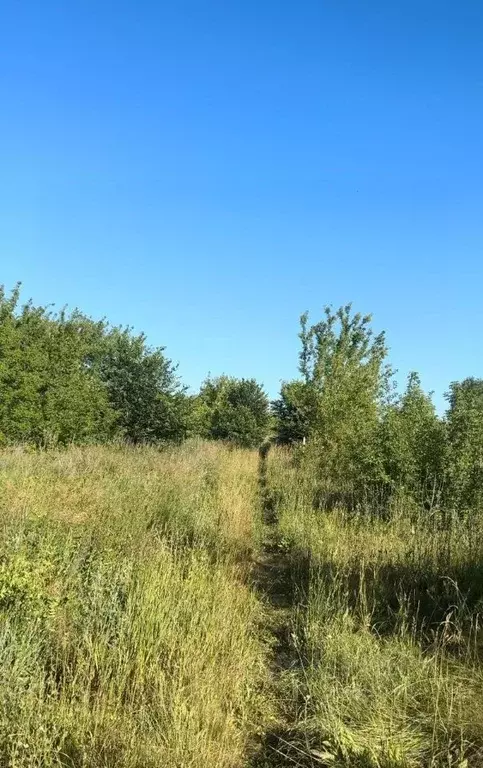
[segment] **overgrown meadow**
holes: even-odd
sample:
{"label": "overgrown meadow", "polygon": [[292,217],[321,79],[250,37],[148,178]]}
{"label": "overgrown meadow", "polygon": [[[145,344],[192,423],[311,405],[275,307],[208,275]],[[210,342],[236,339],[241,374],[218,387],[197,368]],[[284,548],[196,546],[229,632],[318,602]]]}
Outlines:
{"label": "overgrown meadow", "polygon": [[[0,764],[7,766],[219,766],[333,765],[402,768],[421,766],[479,766],[483,758],[483,679],[480,613],[483,603],[483,517],[442,519],[399,501],[385,515],[356,514],[341,507],[323,511],[314,509],[312,478],[294,450],[272,448],[267,458],[266,487],[261,493],[258,452],[193,441],[172,449],[102,446],[38,452],[22,448],[3,451],[0,458],[1,519],[0,582]],[[267,494],[276,513],[275,536],[281,556],[287,563],[294,597],[284,630],[290,660],[281,671],[273,665],[273,605],[256,583],[257,561],[262,552],[268,524],[263,515]]]}
{"label": "overgrown meadow", "polygon": [[251,739],[265,716],[266,646],[263,637],[263,606],[248,585],[249,556],[259,539],[256,454],[207,444],[195,444],[161,452],[154,448],[92,447],[37,453],[20,449],[1,452],[0,461],[1,538],[0,547],[0,764],[7,766],[242,766]]}
{"label": "overgrown meadow", "polygon": [[373,335],[371,317],[353,313],[350,304],[335,311],[329,307],[314,325],[302,314],[300,330],[299,378],[282,384],[279,398],[272,403],[255,379],[207,378],[197,394],[187,393],[163,349],[150,349],[144,337],[75,312],[56,314],[30,303],[20,307],[18,287],[8,296],[0,291],[0,768],[146,768],[266,768],[320,766],[343,768],[479,768],[483,763],[483,380],[470,378],[449,385],[447,413],[438,414],[417,373],[410,373],[404,392],[395,389],[384,333]]}
{"label": "overgrown meadow", "polygon": [[483,668],[482,664],[483,554],[483,513],[448,518],[435,509],[431,514],[404,499],[394,500],[384,518],[370,509],[355,511],[337,507],[322,512],[313,506],[313,479],[294,467],[292,454],[280,450],[271,455],[269,470],[271,488],[279,507],[279,542],[291,564],[291,572],[297,596],[291,619],[292,641],[298,668],[285,679],[286,696],[291,698],[292,745],[286,744],[293,764],[402,768],[421,766],[480,766],[483,761]]}

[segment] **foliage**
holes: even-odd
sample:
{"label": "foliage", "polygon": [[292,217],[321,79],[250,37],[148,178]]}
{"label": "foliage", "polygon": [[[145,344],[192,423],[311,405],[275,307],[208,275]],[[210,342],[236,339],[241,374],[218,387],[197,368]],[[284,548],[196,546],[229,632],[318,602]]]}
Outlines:
{"label": "foliage", "polygon": [[382,400],[388,386],[390,371],[385,365],[386,349],[384,333],[374,336],[370,327],[371,317],[352,313],[351,304],[334,311],[326,306],[323,319],[314,325],[309,325],[307,312],[301,318],[299,366],[302,380],[284,387],[280,400],[275,405],[281,441],[292,440],[303,428],[308,440],[305,461],[313,467],[313,471],[323,479],[326,489],[338,488],[342,484],[354,490],[380,479],[382,471],[377,446],[377,439]]}
{"label": "foliage", "polygon": [[398,401],[388,406],[381,424],[381,448],[383,453],[385,473],[394,487],[433,505],[440,495],[443,478],[446,447],[446,438],[445,425],[438,417],[430,397],[422,389],[419,377],[415,372],[408,376],[407,388]]}
{"label": "foliage", "polygon": [[279,398],[272,403],[277,442],[290,445],[308,444],[296,454],[312,484],[315,506],[330,506],[336,503],[386,512],[391,503],[402,495],[430,509],[442,505],[448,510],[478,510],[483,504],[483,381],[474,379],[452,384],[448,397],[450,406],[446,419],[438,417],[431,399],[423,390],[417,372],[410,373],[405,393],[394,396],[392,371],[386,361],[387,352],[384,334],[374,335],[371,326],[371,317],[352,312],[351,304],[334,311],[327,306],[320,322],[310,326],[307,313],[301,316],[299,367],[302,379],[283,383]]}
{"label": "foliage", "polygon": [[183,390],[176,375],[176,369],[170,360],[164,356],[163,348],[152,349],[147,346],[144,334],[134,335],[130,329],[113,328],[105,331],[96,355],[96,368],[100,379],[106,386],[110,403],[118,415],[118,423],[124,437],[130,441],[137,443],[164,440],[179,440],[185,436],[187,403]]}
{"label": "foliage", "polygon": [[38,444],[107,439],[113,434],[115,415],[104,386],[86,362],[91,351],[92,337],[92,326],[76,313],[69,316],[63,311],[57,317],[43,308],[35,308],[30,302],[18,310],[19,292],[17,287],[7,299],[4,290],[0,290],[0,438],[3,442],[20,441],[32,441]]}
{"label": "foliage", "polygon": [[4,289],[0,289],[0,443],[31,442],[41,445],[107,441],[118,435],[133,442],[183,439],[186,433],[188,404],[172,363],[164,356],[163,349],[149,349],[144,335],[134,335],[130,329],[111,328],[105,321],[96,322],[78,311],[54,313],[43,307],[34,307],[30,302],[20,308],[18,286],[7,298]]}
{"label": "foliage", "polygon": [[468,378],[461,382],[452,382],[448,396],[449,404],[448,418],[449,458],[447,469],[447,500],[449,505],[462,512],[471,509],[483,509],[483,379]]}
{"label": "foliage", "polygon": [[253,379],[237,379],[233,377],[222,376],[214,379],[207,379],[201,387],[197,405],[200,416],[202,435],[208,438],[227,441],[239,446],[252,447],[259,445],[266,436],[269,423],[269,405],[267,397],[261,386]]}
{"label": "foliage", "polygon": [[237,446],[253,447],[274,434],[277,443],[305,447],[295,452],[313,487],[315,504],[321,507],[337,503],[386,511],[396,498],[404,496],[431,509],[441,504],[449,513],[475,511],[483,505],[483,380],[469,378],[451,385],[447,418],[439,418],[416,373],[410,375],[405,393],[392,395],[393,382],[384,333],[373,334],[371,316],[353,312],[350,304],[334,310],[326,306],[322,319],[312,325],[306,312],[301,318],[299,363],[300,379],[282,383],[279,398],[269,406],[264,389],[253,379],[224,376],[205,380],[198,394],[188,395],[163,347],[151,348],[144,334],[90,318],[77,310],[55,312],[46,307],[20,303],[19,285],[9,295],[0,287],[0,445],[28,443],[41,446],[107,442],[120,439],[133,443],[179,442],[193,436],[225,441]]}
{"label": "foliage", "polygon": [[272,409],[275,419],[277,441],[282,444],[294,444],[303,440],[308,436],[315,421],[317,402],[313,388],[304,381],[296,380],[282,383],[279,398],[272,403]]}

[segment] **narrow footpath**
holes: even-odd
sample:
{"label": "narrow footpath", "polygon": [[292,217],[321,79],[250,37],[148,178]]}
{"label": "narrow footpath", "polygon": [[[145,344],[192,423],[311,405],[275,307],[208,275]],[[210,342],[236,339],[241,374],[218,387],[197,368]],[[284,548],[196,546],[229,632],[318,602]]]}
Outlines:
{"label": "narrow footpath", "polygon": [[273,638],[271,673],[274,697],[278,703],[277,726],[264,734],[260,747],[251,764],[252,768],[283,768],[287,766],[304,768],[317,765],[310,757],[310,750],[297,731],[298,715],[303,703],[299,701],[300,691],[294,680],[294,673],[301,670],[301,659],[293,634],[293,616],[298,595],[297,587],[303,570],[296,564],[281,540],[278,524],[278,513],[268,479],[268,459],[270,444],[263,444],[259,451],[259,480],[263,519],[265,530],[261,550],[254,563],[254,586],[269,607],[269,631]]}

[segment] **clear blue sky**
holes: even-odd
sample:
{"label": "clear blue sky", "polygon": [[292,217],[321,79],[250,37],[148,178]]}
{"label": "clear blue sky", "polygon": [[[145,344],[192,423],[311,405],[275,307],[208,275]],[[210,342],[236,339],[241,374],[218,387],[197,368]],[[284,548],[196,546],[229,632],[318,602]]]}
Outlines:
{"label": "clear blue sky", "polygon": [[481,0],[298,0],[178,0],[168,3],[157,0],[3,0],[0,21],[0,283],[24,282],[24,297],[73,307],[145,330],[152,344],[165,344],[186,382],[195,388],[208,372],[258,377],[275,396],[281,379],[296,375],[298,316],[304,310],[351,301],[363,312],[373,312],[376,330],[386,328],[393,362],[403,379],[412,368],[420,371],[425,388],[435,390],[438,406],[450,381],[469,375],[483,376],[483,7]]}

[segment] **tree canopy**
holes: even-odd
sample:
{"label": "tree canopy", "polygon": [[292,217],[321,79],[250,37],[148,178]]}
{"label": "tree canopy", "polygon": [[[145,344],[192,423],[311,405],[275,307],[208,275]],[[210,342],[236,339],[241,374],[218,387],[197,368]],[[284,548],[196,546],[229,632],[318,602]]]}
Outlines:
{"label": "tree canopy", "polygon": [[180,439],[184,436],[186,404],[183,390],[178,381],[173,364],[164,354],[164,350],[148,348],[144,335],[134,335],[130,329],[113,328],[104,321],[97,322],[77,311],[54,313],[43,307],[34,307],[31,302],[19,307],[19,287],[8,296],[1,288],[0,295],[0,442],[29,441],[39,445],[74,442],[103,441],[117,437],[135,442]]}
{"label": "tree canopy", "polygon": [[452,382],[447,396],[449,407],[447,422],[449,440],[447,470],[447,496],[453,508],[465,510],[483,506],[483,379],[468,378],[461,382]]}
{"label": "tree canopy", "polygon": [[227,376],[222,376],[212,379],[208,378],[201,387],[197,405],[201,414],[201,434],[207,438],[227,441],[243,447],[256,447],[266,437],[269,423],[269,401],[262,387],[253,379],[238,379]]}

